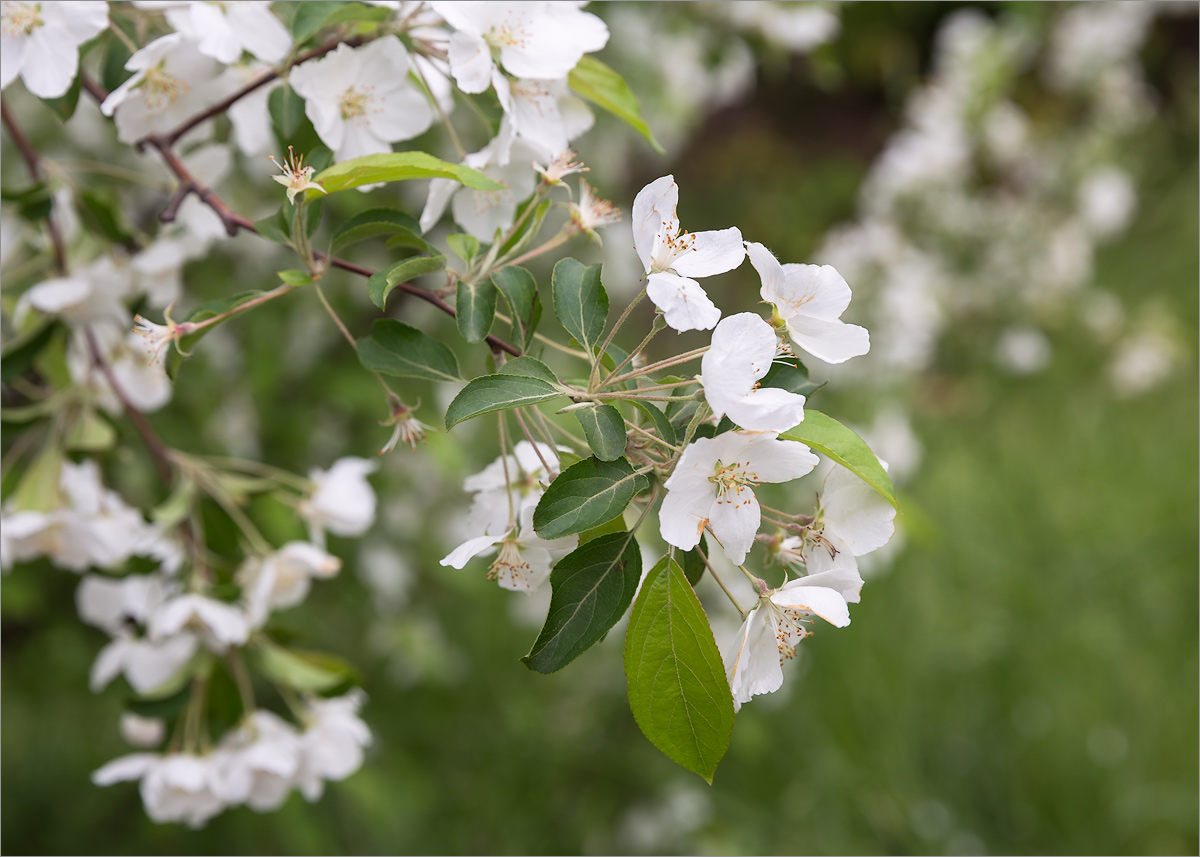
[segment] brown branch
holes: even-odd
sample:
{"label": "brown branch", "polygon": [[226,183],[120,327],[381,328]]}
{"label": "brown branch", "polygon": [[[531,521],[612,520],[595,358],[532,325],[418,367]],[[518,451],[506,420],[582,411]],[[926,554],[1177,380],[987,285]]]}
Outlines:
{"label": "brown branch", "polygon": [[[31,179],[36,183],[41,182],[41,173],[38,154],[27,139],[9,110],[7,103],[0,96],[0,113],[4,125],[21,154]],[[68,269],[64,242],[56,220],[52,217],[52,205],[45,218],[55,257],[56,267],[60,275],[66,275]]]}
{"label": "brown branch", "polygon": [[[219,216],[229,236],[235,236],[239,230],[261,235],[250,220],[232,211],[224,201],[211,189],[197,181],[175,153],[170,135],[151,134],[137,143],[139,150],[149,146],[160,154],[168,168],[181,183],[160,215],[162,222],[172,222],[187,195],[195,194]],[[394,288],[431,304],[451,317],[457,316],[455,308],[431,292],[406,282]],[[348,261],[317,252],[313,256],[329,265],[369,278],[376,272]],[[502,351],[512,356],[522,356],[523,352],[511,343],[489,334],[485,340],[493,351]],[[94,98],[103,99],[107,93],[86,75],[81,75],[83,86]],[[192,127],[189,120],[178,127],[185,131]],[[176,137],[180,131],[171,132]]]}

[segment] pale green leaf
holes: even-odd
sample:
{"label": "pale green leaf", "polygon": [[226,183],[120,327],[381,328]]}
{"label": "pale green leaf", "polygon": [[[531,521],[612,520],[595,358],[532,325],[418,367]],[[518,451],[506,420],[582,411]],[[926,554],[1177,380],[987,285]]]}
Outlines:
{"label": "pale green leaf", "polygon": [[555,314],[566,330],[589,353],[594,353],[603,333],[609,307],[609,300],[601,282],[601,264],[586,266],[572,258],[565,258],[556,263],[552,273],[552,295]]}
{"label": "pale green leaf", "polygon": [[801,442],[850,470],[884,497],[898,509],[891,480],[875,455],[863,439],[850,429],[832,418],[818,411],[806,409],[804,421],[794,428],[780,435],[780,439]]}
{"label": "pale green leaf", "polygon": [[[443,178],[455,180],[470,188],[481,190],[500,190],[504,187],[482,173],[468,167],[443,161],[423,152],[411,151],[368,155],[340,162],[315,175],[313,181],[330,193],[375,183],[427,178]],[[321,195],[319,191],[308,190],[309,197]]]}
{"label": "pale green leaf", "polygon": [[576,94],[610,112],[630,125],[642,135],[657,153],[664,155],[665,151],[641,116],[638,100],[622,77],[614,70],[591,56],[584,56],[569,74],[568,85]]}

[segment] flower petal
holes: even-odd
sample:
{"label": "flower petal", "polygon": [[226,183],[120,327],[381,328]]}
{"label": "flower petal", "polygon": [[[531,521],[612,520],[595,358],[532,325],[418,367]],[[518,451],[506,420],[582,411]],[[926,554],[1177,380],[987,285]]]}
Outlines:
{"label": "flower petal", "polygon": [[775,630],[770,611],[755,607],[750,613],[740,629],[731,650],[725,659],[727,664],[727,676],[736,707],[748,701],[754,696],[775,691],[782,685],[783,677]]}
{"label": "flower petal", "polygon": [[690,237],[692,244],[690,250],[683,253],[675,259],[671,266],[676,272],[685,277],[698,277],[711,276],[732,270],[740,265],[745,258],[746,254],[740,231],[735,227],[727,229],[692,233]]}
{"label": "flower petal", "polygon": [[483,553],[504,539],[507,533],[493,536],[485,535],[470,539],[456,547],[453,551],[440,561],[441,565],[462,569],[470,559]]}
{"label": "flower petal", "polygon": [[841,363],[853,357],[865,354],[870,350],[869,333],[865,328],[837,320],[828,320],[799,315],[788,320],[788,329],[792,338],[800,348],[827,363]]}
{"label": "flower petal", "polygon": [[743,486],[737,486],[727,489],[711,506],[711,527],[714,535],[721,544],[727,558],[736,565],[742,564],[753,543],[761,522],[761,510],[753,489]]}
{"label": "flower petal", "polygon": [[681,332],[696,329],[708,330],[714,327],[720,319],[721,313],[696,281],[669,273],[663,272],[651,274],[648,279],[647,294],[657,307],[664,311],[664,318],[669,327]]}
{"label": "flower petal", "polygon": [[772,602],[779,606],[813,613],[836,627],[844,627],[851,623],[846,599],[836,590],[820,586],[804,586],[805,577],[787,584],[770,596]]}
{"label": "flower petal", "polygon": [[631,220],[635,248],[644,270],[650,270],[657,238],[661,229],[673,233],[677,231],[679,224],[676,212],[678,197],[678,188],[671,174],[659,178],[644,187],[636,196],[633,204]]}

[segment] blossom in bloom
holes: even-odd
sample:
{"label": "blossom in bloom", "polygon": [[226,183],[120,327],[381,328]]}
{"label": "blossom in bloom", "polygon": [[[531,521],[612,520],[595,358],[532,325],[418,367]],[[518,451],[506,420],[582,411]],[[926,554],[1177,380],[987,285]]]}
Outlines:
{"label": "blossom in bloom", "polygon": [[633,205],[632,221],[635,249],[648,276],[647,295],[664,314],[666,323],[675,330],[712,329],[721,317],[720,312],[694,278],[720,274],[736,268],[746,258],[740,231],[736,228],[695,233],[682,231],[677,214],[678,187],[669,174],[656,180],[638,192]]}
{"label": "blossom in bloom", "polygon": [[730,431],[713,438],[698,438],[685,449],[665,486],[668,490],[660,511],[660,532],[666,542],[683,550],[690,550],[698,544],[705,528],[709,527],[732,563],[741,564],[752,545],[761,521],[761,510],[753,489],[756,484],[785,482],[806,475],[819,461],[804,443],[778,440],[774,432]]}
{"label": "blossom in bloom", "polygon": [[313,468],[308,475],[312,484],[311,494],[299,504],[297,512],[309,525],[313,542],[323,546],[325,531],[339,536],[354,537],[363,535],[374,522],[377,498],[366,477],[378,468],[377,462],[355,457],[346,457],[336,461],[328,471]]}
{"label": "blossom in bloom", "polygon": [[836,627],[844,627],[850,623],[847,600],[839,590],[822,584],[824,580],[813,577],[802,577],[762,596],[757,605],[746,618],[731,646],[725,654],[728,681],[737,707],[756,695],[776,691],[783,682],[782,663],[795,656],[795,646],[810,633],[811,616],[818,616]]}
{"label": "blossom in bloom", "polygon": [[186,753],[162,755],[147,753],[136,753],[115,759],[93,773],[92,780],[95,785],[103,787],[122,781],[140,780],[139,789],[147,815],[157,823],[182,822],[193,828],[199,828],[226,808],[226,802],[217,795],[222,788],[221,771],[222,758],[216,754],[203,756]]}
{"label": "blossom in bloom", "polygon": [[541,159],[546,159],[567,148],[569,142],[589,130],[594,122],[594,116],[583,100],[571,94],[565,80],[508,79],[496,71],[493,84],[502,108],[509,120],[504,129],[505,133],[498,135],[497,164],[504,165],[508,163],[511,153],[511,141],[520,139],[536,152]]}
{"label": "blossom in bloom", "polygon": [[868,352],[870,346],[868,330],[839,320],[851,300],[851,288],[831,265],[781,264],[763,244],[747,242],[746,248],[752,264],[761,276],[761,297],[773,305],[784,322],[792,339],[800,348],[827,363],[839,363]]}
{"label": "blossom in bloom", "polygon": [[168,130],[181,123],[220,95],[215,83],[222,67],[213,59],[202,54],[195,45],[178,32],[159,37],[132,55],[125,66],[133,75],[109,94],[101,105],[101,112],[106,116],[115,116],[120,142],[132,143],[149,134]]}
{"label": "blossom in bloom", "polygon": [[894,533],[895,507],[870,486],[846,468],[835,465],[827,476],[813,523],[804,531],[805,565],[810,575],[842,567],[857,569],[856,557],[869,553],[888,543]]}
{"label": "blossom in bloom", "polygon": [[200,633],[207,647],[220,653],[230,646],[239,646],[245,643],[249,635],[250,627],[244,612],[234,605],[196,594],[184,594],[172,598],[163,604],[150,620],[149,629],[151,636],[156,639],[170,638],[179,634],[186,629]]}
{"label": "blossom in bloom", "polygon": [[282,170],[282,175],[271,176],[273,180],[285,186],[289,204],[294,204],[296,195],[306,191],[311,188],[326,193],[325,189],[319,184],[312,180],[315,170],[312,166],[303,164],[303,155],[297,155],[293,148],[289,146],[289,154],[284,164],[279,164],[272,155],[270,159]]}
{"label": "blossom in bloom", "polygon": [[324,780],[339,781],[348,777],[361,767],[363,760],[363,749],[371,743],[370,730],[357,714],[366,698],[361,690],[356,689],[340,697],[329,699],[309,699],[306,703],[306,728],[301,735],[301,764],[296,776],[297,786],[308,801],[315,801],[323,794]]}
{"label": "blossom in bloom", "polygon": [[296,540],[287,544],[268,556],[247,561],[238,572],[237,579],[243,590],[243,598],[247,605],[248,618],[252,627],[261,627],[271,611],[283,609],[300,603],[307,597],[313,577],[328,579],[337,574],[342,566],[341,560],[316,545]]}
{"label": "blossom in bloom", "polygon": [[529,2],[429,2],[430,6],[455,29],[448,47],[450,70],[459,88],[466,93],[483,93],[493,79],[494,55],[505,71],[518,78],[553,80],[564,79],[585,54],[602,49],[608,40],[608,28],[601,19],[580,9],[576,3]]}
{"label": "blossom in bloom", "polygon": [[496,581],[501,588],[528,593],[538,589],[548,578],[555,563],[578,546],[578,536],[574,535],[547,541],[536,534],[532,524],[533,506],[528,506],[522,511],[519,525],[499,534],[474,537],[466,541],[441,560],[441,565],[462,569],[472,557],[492,553],[499,545],[497,558],[489,567],[487,579]]}
{"label": "blossom in bloom", "polygon": [[464,490],[476,493],[468,517],[468,525],[471,530],[487,535],[506,532],[515,520],[519,520],[526,509],[532,510],[548,486],[559,473],[559,460],[557,452],[548,445],[540,443],[535,444],[523,440],[514,445],[512,454],[497,458],[482,471],[467,477],[464,482]]}
{"label": "blossom in bloom", "polygon": [[412,138],[424,132],[432,123],[433,113],[424,95],[408,82],[408,53],[398,39],[392,36],[384,36],[356,49],[344,43],[322,58],[302,64],[290,72],[289,81],[294,90],[306,100],[305,111],[322,141],[332,150],[336,161],[391,151],[391,143]]}
{"label": "blossom in bloom", "polygon": [[393,450],[400,441],[408,444],[411,449],[416,449],[417,445],[425,441],[427,426],[413,416],[412,409],[408,406],[397,396],[389,393],[389,405],[391,413],[388,420],[381,421],[381,425],[394,425],[393,431],[388,441],[378,454],[385,454]]}
{"label": "blossom in bloom", "polygon": [[176,31],[195,43],[201,53],[227,65],[237,62],[245,50],[267,63],[277,63],[285,57],[292,45],[292,39],[281,21],[269,11],[270,3],[265,0],[241,0],[235,3],[183,2],[179,0],[134,0],[133,6],[145,9],[162,9],[168,22]]}
{"label": "blossom in bloom", "polygon": [[117,579],[91,574],[84,577],[75,592],[76,607],[82,621],[113,634],[117,633],[131,621],[144,625],[149,617],[167,598],[167,586],[163,577],[159,575],[131,575]]}
{"label": "blossom in bloom", "polygon": [[180,337],[190,331],[192,326],[187,323],[179,325],[169,318],[170,306],[165,315],[166,324],[162,325],[152,322],[140,315],[135,315],[134,322],[134,330],[141,338],[152,363],[161,363],[163,355],[172,343],[178,343]]}
{"label": "blossom in bloom", "polygon": [[[234,103],[227,111],[238,147],[247,156],[260,155],[275,146],[275,139],[271,123],[269,104],[271,93],[284,83],[279,77],[257,88]],[[265,73],[272,71],[272,66],[254,60],[228,65],[216,85],[235,91],[260,78]]]}
{"label": "blossom in bloom", "polygon": [[199,639],[192,633],[183,633],[161,640],[138,637],[127,631],[121,631],[96,657],[89,674],[89,688],[98,693],[119,675],[123,675],[136,692],[144,695],[158,690],[178,676],[181,670],[188,664],[199,647]]}
{"label": "blossom in bloom", "polygon": [[760,388],[758,382],[769,370],[778,352],[779,343],[774,329],[754,313],[746,312],[723,318],[713,331],[710,349],[702,357],[701,381],[707,401],[717,419],[726,415],[740,427],[747,430],[781,432],[792,429],[803,420],[805,399],[803,395],[776,388]]}
{"label": "blossom in bloom", "polygon": [[293,726],[271,712],[258,709],[248,716],[241,726],[227,733],[220,742],[219,751],[220,764],[217,793],[229,805],[245,804],[257,812],[273,811],[281,807],[293,787],[301,762],[301,745],[299,733]]}
{"label": "blossom in bloom", "polygon": [[142,332],[122,330],[111,325],[104,325],[91,328],[100,352],[109,369],[107,374],[96,365],[87,334],[79,330],[72,336],[67,353],[67,365],[74,382],[89,390],[92,399],[102,408],[113,415],[123,412],[123,403],[112,387],[114,382],[125,399],[141,412],[153,412],[167,404],[172,397],[173,387],[162,361],[157,361],[147,347],[147,341]]}
{"label": "blossom in bloom", "polygon": [[108,3],[89,0],[72,0],[68,2],[9,2],[5,0],[0,6],[0,88],[5,88],[19,75],[31,93],[41,98],[57,98],[66,94],[77,74],[80,46],[108,27]]}

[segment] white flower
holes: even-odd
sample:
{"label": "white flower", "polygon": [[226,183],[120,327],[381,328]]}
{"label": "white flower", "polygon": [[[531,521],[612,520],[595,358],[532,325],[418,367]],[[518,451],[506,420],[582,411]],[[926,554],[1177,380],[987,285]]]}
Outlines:
{"label": "white flower", "polygon": [[391,151],[391,143],[412,138],[428,129],[434,115],[423,94],[408,82],[408,54],[400,41],[392,36],[384,36],[360,48],[352,48],[344,43],[321,59],[302,64],[290,72],[289,83],[306,100],[305,111],[322,141],[332,150],[336,161]]}
{"label": "white flower", "polygon": [[763,482],[785,482],[806,475],[819,461],[803,443],[777,440],[774,433],[733,431],[711,438],[699,438],[685,449],[674,471],[665,484],[668,490],[660,511],[660,532],[666,542],[685,551],[696,547],[706,526],[710,527],[731,562],[741,564],[752,545],[761,521],[761,511],[752,487]]}
{"label": "white flower", "polygon": [[306,191],[311,188],[326,193],[325,189],[319,184],[311,180],[316,170],[312,166],[303,164],[303,155],[297,155],[293,148],[289,146],[289,154],[284,164],[279,164],[272,155],[271,159],[282,170],[282,175],[272,176],[273,180],[285,186],[289,204],[294,204],[296,195]]}
{"label": "white flower", "polygon": [[301,765],[296,777],[298,787],[308,801],[315,801],[322,795],[325,780],[338,781],[347,778],[361,767],[363,760],[363,748],[371,744],[371,735],[367,726],[357,715],[366,697],[361,690],[356,689],[343,696],[330,699],[308,699],[307,704],[307,728],[301,735]]}
{"label": "white flower", "polygon": [[67,93],[78,72],[80,46],[108,27],[108,3],[89,0],[73,0],[69,2],[11,2],[7,0],[0,5],[0,88],[6,88],[19,74],[31,93],[41,98],[59,98]]}
{"label": "white flower", "polygon": [[870,345],[866,328],[839,321],[851,299],[851,288],[832,266],[795,264],[781,265],[763,244],[746,242],[747,252],[762,281],[761,297],[774,305],[781,318],[786,322],[789,333],[798,346],[826,363],[839,363],[868,352]]}
{"label": "white flower", "polygon": [[[569,142],[589,130],[594,122],[594,116],[583,100],[569,93],[565,80],[545,80],[519,79],[510,81],[497,72],[493,84],[502,108],[511,120],[511,134],[500,139],[507,142],[514,134],[529,145],[541,159],[546,159],[566,149]],[[511,148],[503,142],[497,153],[497,163],[501,165],[508,163]]]}
{"label": "white flower", "polygon": [[323,546],[326,531],[338,536],[353,537],[362,535],[375,523],[376,495],[365,477],[379,468],[376,462],[354,457],[346,457],[336,461],[328,471],[313,468],[308,476],[313,485],[311,495],[299,504],[297,512],[309,525],[312,541]]}
{"label": "white flower", "polygon": [[226,734],[220,742],[220,766],[218,794],[229,805],[245,804],[257,812],[273,811],[282,806],[292,788],[301,763],[301,737],[294,727],[271,712],[258,710],[250,715],[240,727]]}
{"label": "white flower", "polygon": [[140,780],[140,792],[147,815],[156,823],[183,822],[194,828],[202,827],[207,821],[225,809],[226,804],[217,794],[221,787],[220,757],[216,755],[200,756],[189,754],[162,755],[146,753],[136,753],[113,760],[92,774],[92,783],[102,787],[121,781]]}
{"label": "white flower", "polygon": [[533,192],[536,182],[531,162],[539,155],[519,140],[511,143],[513,156],[505,165],[500,165],[499,154],[511,138],[508,120],[501,122],[501,133],[483,149],[464,158],[463,164],[478,170],[505,187],[500,190],[489,191],[467,188],[452,179],[433,179],[430,183],[428,199],[420,218],[421,230],[426,232],[436,224],[449,204],[455,221],[468,233],[484,242],[492,242],[497,232],[512,225],[518,204]]}
{"label": "white flower", "polygon": [[840,568],[857,569],[856,557],[869,553],[885,545],[894,533],[895,507],[870,486],[846,468],[835,464],[827,476],[813,523],[806,530],[804,537],[805,564],[810,575]]}
{"label": "white flower", "polygon": [[663,311],[666,323],[677,331],[713,328],[722,315],[694,278],[720,274],[738,267],[746,256],[738,228],[694,233],[682,232],[677,214],[678,188],[670,174],[658,179],[643,188],[635,198],[632,214],[632,225],[636,252],[648,276],[647,294],[657,307]]}
{"label": "white flower", "polygon": [[543,443],[534,444],[523,440],[516,444],[511,455],[499,457],[483,470],[466,478],[464,482],[464,490],[476,493],[468,517],[468,526],[473,531],[492,535],[507,531],[513,519],[519,520],[526,509],[532,510],[548,486],[558,474],[559,460],[557,452],[551,447]]}
{"label": "white flower", "polygon": [[[276,78],[239,99],[227,111],[238,147],[246,155],[259,155],[275,145],[269,109],[270,92],[282,85],[282,79]],[[217,84],[234,91],[259,78],[266,72],[271,71],[271,67],[263,63],[251,61],[228,66]]]}
{"label": "white flower", "polygon": [[200,633],[208,647],[215,652],[222,652],[229,646],[240,646],[246,642],[250,629],[245,613],[234,605],[196,594],[185,594],[173,598],[164,603],[151,619],[149,629],[152,638],[159,639],[174,637],[186,629]]}
{"label": "white flower", "polygon": [[178,325],[169,318],[170,307],[168,308],[165,325],[160,325],[149,320],[140,315],[134,315],[134,332],[141,338],[146,352],[151,358],[151,363],[161,363],[163,355],[172,343],[177,343],[181,336],[186,335],[192,328],[191,324]]}
{"label": "white flower", "polygon": [[578,546],[578,536],[571,536],[547,541],[537,535],[532,525],[533,507],[528,505],[521,514],[520,525],[498,535],[485,535],[469,539],[441,560],[441,565],[462,569],[472,557],[492,553],[499,544],[498,558],[489,565],[487,579],[496,581],[501,588],[528,593],[538,589],[548,578],[555,563]]}
{"label": "white flower", "polygon": [[136,73],[109,94],[100,107],[104,116],[113,116],[115,110],[119,141],[131,144],[148,134],[170,130],[220,96],[214,82],[222,69],[216,61],[200,53],[195,44],[185,39],[181,34],[173,33],[159,38],[137,51],[126,63],[125,68]]}
{"label": "white flower", "polygon": [[196,652],[199,642],[196,636],[188,632],[160,641],[144,638],[137,638],[126,632],[122,632],[97,655],[89,673],[89,687],[94,692],[102,691],[117,675],[123,674],[136,693],[145,695],[158,690],[175,678]]}
{"label": "white flower", "polygon": [[250,560],[238,571],[237,579],[242,588],[251,627],[262,627],[271,611],[290,607],[300,603],[307,597],[313,577],[330,578],[340,572],[342,561],[316,545],[305,542],[296,541],[286,544],[277,551],[263,558]]}
{"label": "white flower", "polygon": [[247,51],[267,63],[277,63],[285,57],[292,44],[291,37],[281,21],[270,12],[270,3],[265,0],[244,0],[228,3],[135,0],[134,6],[146,9],[163,9],[168,23],[183,36],[196,43],[200,52],[228,65],[241,59],[243,51]]}
{"label": "white flower", "polygon": [[850,623],[847,600],[839,589],[824,585],[830,580],[809,576],[790,581],[779,589],[761,597],[757,606],[750,612],[724,657],[729,682],[736,708],[756,695],[775,691],[783,684],[782,661],[795,657],[795,646],[810,633],[811,615],[818,616],[836,627],[844,627]]}
{"label": "white flower", "polygon": [[493,51],[503,69],[518,78],[564,79],[585,53],[600,50],[608,41],[608,27],[596,16],[581,10],[573,3],[531,2],[429,2],[430,6],[457,30],[451,38],[448,51],[451,72],[462,92],[475,94],[484,92],[493,78]]}
{"label": "white flower", "polygon": [[148,748],[159,746],[165,738],[166,732],[166,723],[162,718],[145,717],[126,711],[121,714],[119,721],[119,730],[122,737],[130,745],[142,748]]}
{"label": "white flower", "polygon": [[[102,357],[107,364],[113,378],[124,396],[137,410],[147,413],[155,411],[166,405],[172,397],[173,387],[162,361],[156,361],[154,355],[147,349],[145,336],[138,331],[123,331],[110,325],[92,327]],[[67,354],[67,364],[73,380],[88,389],[98,405],[109,413],[115,415],[123,412],[123,405],[113,390],[108,375],[96,366],[88,339],[84,333],[78,332],[72,337]]]}
{"label": "white flower", "polygon": [[149,617],[167,598],[167,589],[164,579],[158,575],[131,575],[117,580],[90,573],[84,577],[75,592],[77,610],[82,621],[102,629],[111,634],[116,634],[130,621],[144,625]]}
{"label": "white flower", "polygon": [[805,399],[802,395],[775,388],[760,388],[758,382],[769,370],[777,354],[779,342],[774,329],[754,313],[747,312],[723,318],[714,329],[710,348],[702,358],[701,380],[706,398],[717,420],[726,415],[745,430],[781,432],[792,429],[803,420]]}

